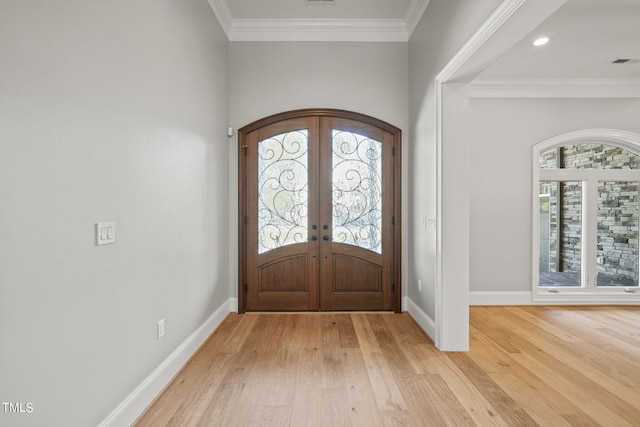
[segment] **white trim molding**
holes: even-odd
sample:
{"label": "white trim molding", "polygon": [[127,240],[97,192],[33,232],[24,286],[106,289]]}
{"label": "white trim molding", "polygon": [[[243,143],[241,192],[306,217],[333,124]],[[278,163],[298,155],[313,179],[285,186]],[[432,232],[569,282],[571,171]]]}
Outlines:
{"label": "white trim molding", "polygon": [[232,24],[233,20],[230,10],[225,0],[207,0],[215,16],[223,30],[228,40],[229,38]]}
{"label": "white trim molding", "polygon": [[419,23],[427,8],[431,0],[412,0],[408,7],[404,17],[404,20],[408,38],[410,38]]}
{"label": "white trim molding", "polygon": [[[640,305],[640,293],[636,287],[630,288],[621,287],[618,289],[614,289],[610,292],[573,292],[567,288],[559,289],[549,288],[545,291],[540,289],[533,298],[533,304],[552,305]],[[632,291],[628,294],[625,289]]]}
{"label": "white trim molding", "polygon": [[409,298],[407,296],[406,303],[406,310],[411,316],[431,339],[435,341],[436,327],[434,320],[429,317],[420,307]]}
{"label": "white trim molding", "polygon": [[631,300],[613,296],[604,297],[600,295],[585,299],[583,294],[582,298],[551,298],[540,301],[534,301],[530,291],[478,291],[474,292],[470,292],[470,306],[510,306],[541,305],[610,305],[614,304],[627,305],[640,305],[640,300]]}
{"label": "white trim molding", "polygon": [[[448,320],[461,316],[463,308],[461,303],[449,286],[445,287],[443,283],[443,226],[442,222],[443,214],[443,133],[444,97],[443,93],[444,85],[459,75],[464,66],[468,65],[481,48],[499,31],[527,0],[505,0],[459,50],[438,74],[435,79],[435,100],[436,120],[435,127],[436,149],[436,260],[434,338],[435,346],[444,351],[468,348],[469,336],[468,326],[465,330],[452,326],[456,323]],[[464,287],[468,299],[468,281],[457,286]],[[468,313],[468,301],[464,301],[465,309]]]}
{"label": "white trim molding", "polygon": [[226,0],[207,0],[229,41],[313,41],[336,42],[407,42],[423,16],[431,0],[412,0],[408,6],[403,19],[234,19]]}
{"label": "white trim molding", "polygon": [[230,312],[234,311],[232,298],[224,303],[206,320],[163,362],[100,423],[97,427],[125,426],[132,425],[135,421],[171,381],[174,377],[222,322]]}
{"label": "white trim molding", "polygon": [[[565,145],[594,142],[594,141],[611,143],[636,153],[640,155],[638,148],[640,145],[640,134],[628,131],[618,129],[596,128],[591,129],[584,129],[568,132],[554,136],[538,143],[533,148],[533,156],[538,155],[543,152]],[[533,157],[537,163],[538,157]],[[538,170],[537,166],[534,171]]]}
{"label": "white trim molding", "polygon": [[[543,2],[531,0],[504,0],[490,16],[453,57],[435,78],[435,97],[436,121],[435,125],[436,153],[436,203],[437,207],[436,238],[435,327],[435,343],[437,348],[447,351],[468,348],[469,330],[459,326],[461,316],[468,316],[469,280],[465,279],[466,283],[445,277],[455,275],[455,271],[444,272],[445,264],[443,260],[443,242],[449,238],[444,236],[443,217],[444,184],[443,151],[445,144],[443,140],[444,112],[444,90],[447,83],[467,84],[508,50],[514,43],[518,41],[564,4],[568,0],[547,0]],[[468,252],[459,264],[468,269]],[[468,239],[462,244],[468,244]]]}
{"label": "white trim molding", "polygon": [[408,305],[409,297],[405,296],[404,295],[401,299],[401,311],[403,311],[403,312],[408,310]]}
{"label": "white trim molding", "polygon": [[440,84],[445,83],[453,78],[456,73],[463,67],[478,50],[482,46],[503,26],[520,7],[524,4],[526,0],[505,0],[463,46],[436,77],[436,81]]}
{"label": "white trim molding", "polygon": [[230,41],[311,41],[334,42],[408,42],[408,35],[404,20],[400,19],[393,20],[389,19],[270,19],[233,19],[228,37]]}
{"label": "white trim molding", "polygon": [[531,78],[523,79],[516,78],[512,79],[478,79],[469,83],[469,95],[473,98],[640,98],[640,78],[621,78],[617,79],[603,78],[569,78],[565,79]]}

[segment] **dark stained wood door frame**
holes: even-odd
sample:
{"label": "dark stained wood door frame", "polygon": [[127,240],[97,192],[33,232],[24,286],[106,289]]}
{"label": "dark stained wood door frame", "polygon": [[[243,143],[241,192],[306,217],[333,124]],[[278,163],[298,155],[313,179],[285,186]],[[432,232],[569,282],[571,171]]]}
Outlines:
{"label": "dark stained wood door frame", "polygon": [[246,196],[248,163],[245,155],[247,135],[260,128],[286,120],[305,117],[333,117],[358,121],[381,129],[392,134],[394,139],[394,167],[393,186],[395,198],[393,209],[394,239],[393,244],[393,309],[396,313],[401,311],[402,288],[401,283],[401,147],[401,129],[373,117],[345,110],[331,109],[302,109],[277,114],[261,119],[243,127],[238,130],[238,251],[238,312],[243,314],[246,310],[247,272],[247,210]]}

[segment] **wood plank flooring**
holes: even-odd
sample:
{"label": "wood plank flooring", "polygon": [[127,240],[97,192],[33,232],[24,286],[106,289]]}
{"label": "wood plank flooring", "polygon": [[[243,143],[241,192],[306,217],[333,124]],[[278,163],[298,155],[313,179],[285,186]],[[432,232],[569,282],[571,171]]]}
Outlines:
{"label": "wood plank flooring", "polygon": [[231,314],[137,422],[137,426],[523,426],[640,426],[640,307],[515,307],[471,307],[470,312],[470,352],[439,352],[407,313],[263,313]]}

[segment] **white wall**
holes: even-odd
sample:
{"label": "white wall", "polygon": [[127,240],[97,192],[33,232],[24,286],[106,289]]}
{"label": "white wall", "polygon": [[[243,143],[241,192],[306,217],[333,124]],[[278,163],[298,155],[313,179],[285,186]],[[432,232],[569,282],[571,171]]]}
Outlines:
{"label": "white wall", "polygon": [[[227,65],[227,41],[205,0],[173,0],[88,2],[84,0],[2,0],[0,10],[0,402],[32,402],[32,414],[6,414],[0,406],[0,425],[30,425],[91,426],[99,422],[229,297],[228,215],[225,207],[229,196],[226,129],[228,112]],[[116,221],[116,244],[95,247],[94,224],[100,221]],[[166,337],[156,340],[156,321],[166,318]]]}
{"label": "white wall", "polygon": [[[376,117],[400,128],[403,133],[403,147],[406,147],[408,122],[408,48],[406,43],[263,42],[231,42],[230,48],[230,123],[235,128],[239,128],[263,117],[281,112],[305,108],[335,108],[354,111]],[[233,222],[237,216],[237,153],[233,149],[229,156],[231,187],[230,216]],[[236,266],[237,254],[237,225],[232,222],[230,239],[232,243],[232,263]],[[407,250],[403,249],[403,282],[406,283]],[[403,217],[407,216],[406,201],[406,186],[403,184]],[[406,170],[404,166],[403,183],[407,180]],[[237,282],[237,274],[234,270],[233,283]],[[403,155],[403,161],[406,166],[407,156]],[[403,232],[406,241],[406,227]],[[403,296],[407,292],[404,285]]]}
{"label": "white wall", "polygon": [[532,146],[553,136],[571,131],[589,128],[612,128],[640,133],[640,99],[517,99],[473,98],[470,104],[471,142],[471,156],[470,247],[470,291],[476,292],[531,291],[531,252]]}
{"label": "white wall", "polygon": [[[483,23],[502,1],[498,0],[462,0],[454,2],[443,0],[432,0],[409,42],[410,136],[407,155],[409,159],[409,180],[408,187],[409,211],[407,223],[409,237],[407,254],[409,258],[408,295],[417,309],[411,312],[425,328],[435,321],[436,304],[435,297],[436,261],[436,230],[424,228],[423,217],[436,218],[437,208],[436,141],[435,78],[470,37]],[[445,147],[444,153],[451,153],[451,158],[444,158],[447,170],[454,174],[457,168],[465,168],[469,161],[468,157],[457,158],[458,154],[467,152],[465,146]],[[457,195],[455,180],[445,180],[442,194]],[[465,122],[453,123],[449,120],[446,124],[458,135],[465,135]],[[468,254],[463,246],[460,254],[460,267],[464,272],[468,264]],[[442,209],[456,211],[455,197]],[[453,236],[442,235],[443,241],[456,245]],[[454,248],[446,254],[450,260],[457,255]],[[423,281],[422,292],[417,287],[417,280]],[[464,288],[464,284],[452,282],[451,286]],[[445,281],[449,276],[443,275],[443,286],[450,286]],[[464,209],[468,199],[460,201]],[[455,268],[455,261],[448,264]],[[464,116],[465,112],[460,110],[460,115]],[[460,224],[463,229],[468,225]]]}

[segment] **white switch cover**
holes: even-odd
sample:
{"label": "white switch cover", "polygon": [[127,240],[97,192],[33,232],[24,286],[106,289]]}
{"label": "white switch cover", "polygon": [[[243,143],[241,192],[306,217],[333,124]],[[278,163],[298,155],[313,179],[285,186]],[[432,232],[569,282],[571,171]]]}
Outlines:
{"label": "white switch cover", "polygon": [[436,227],[436,218],[432,217],[426,217],[426,221],[425,224],[426,228],[431,229],[435,229]]}
{"label": "white switch cover", "polygon": [[165,333],[165,321],[166,320],[162,319],[157,322],[157,340],[162,339]]}
{"label": "white switch cover", "polygon": [[115,222],[110,222],[108,223],[96,223],[96,245],[104,245],[111,244],[115,243]]}

